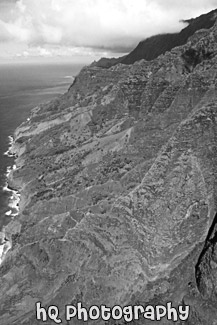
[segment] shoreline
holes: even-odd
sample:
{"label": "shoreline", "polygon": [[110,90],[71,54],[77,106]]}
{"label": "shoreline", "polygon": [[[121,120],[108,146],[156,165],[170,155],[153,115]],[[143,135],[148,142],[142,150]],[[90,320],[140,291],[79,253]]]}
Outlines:
{"label": "shoreline", "polygon": [[[7,192],[11,192],[11,196],[9,198],[8,206],[10,210],[9,210],[4,214],[7,216],[11,216],[13,217],[18,215],[19,214],[19,210],[20,194],[18,190],[11,187],[8,182],[11,172],[15,171],[16,169],[17,168],[15,162],[12,166],[8,166],[7,168],[6,175],[6,182],[3,188],[3,191]],[[9,146],[8,151],[3,154],[6,155],[11,158],[16,158],[17,155],[12,153],[12,149],[14,142],[14,138],[10,134],[9,139]]]}
{"label": "shoreline", "polygon": [[12,146],[14,142],[14,140],[13,136],[10,135],[8,136],[9,140],[9,147],[7,151],[6,152],[5,151],[3,155],[8,157],[13,158],[15,157],[15,155],[11,153]]}
{"label": "shoreline", "polygon": [[[6,216],[11,218],[11,220],[19,214],[19,209],[20,195],[19,191],[11,187],[8,182],[10,174],[17,168],[15,163],[12,165],[7,167],[6,176],[6,182],[4,186],[3,187],[3,191],[11,193],[8,200],[8,206],[9,210],[5,213]],[[11,241],[6,235],[5,231],[5,227],[4,225],[0,231],[0,265],[1,265],[8,251],[11,249],[12,245]],[[7,138],[9,138],[9,146],[8,150],[4,153],[5,156],[16,159],[18,155],[14,154],[13,155],[12,148],[14,143],[14,139],[11,135]]]}

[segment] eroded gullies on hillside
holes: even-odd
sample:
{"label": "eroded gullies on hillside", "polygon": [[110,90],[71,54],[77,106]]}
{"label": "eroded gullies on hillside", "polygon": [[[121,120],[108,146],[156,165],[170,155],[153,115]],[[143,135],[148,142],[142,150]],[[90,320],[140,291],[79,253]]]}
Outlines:
{"label": "eroded gullies on hillside", "polygon": [[[33,111],[30,119],[16,130],[13,150],[18,156],[15,169],[10,180],[12,187],[22,189],[19,216],[7,226],[7,231],[12,233],[13,247],[0,270],[0,301],[3,311],[1,316],[5,325],[13,323],[36,324],[34,311],[36,301],[41,301],[47,305],[58,305],[62,317],[64,312],[64,306],[78,300],[89,306],[93,304],[120,305],[149,303],[154,305],[173,301],[174,305],[189,304],[193,310],[189,323],[197,325],[210,325],[217,318],[212,304],[216,301],[215,295],[207,302],[198,290],[194,269],[197,264],[216,212],[216,112],[217,32],[216,25],[211,29],[196,35],[183,47],[178,47],[151,62],[141,61],[129,66],[119,65],[106,70],[93,66],[82,69],[67,93],[58,99]],[[201,58],[195,63],[185,57],[194,52]],[[205,277],[215,290],[216,281],[213,271],[212,276]],[[214,252],[208,263],[215,271]],[[212,51],[212,56],[203,56],[203,49]],[[206,251],[203,262],[208,260]]]}

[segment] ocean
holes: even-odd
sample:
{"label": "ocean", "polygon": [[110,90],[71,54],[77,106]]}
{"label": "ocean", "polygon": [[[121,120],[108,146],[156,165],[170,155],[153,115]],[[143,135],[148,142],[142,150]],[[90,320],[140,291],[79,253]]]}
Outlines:
{"label": "ocean", "polygon": [[0,230],[11,220],[9,204],[11,204],[11,192],[5,190],[7,170],[14,165],[14,159],[4,154],[8,149],[10,142],[10,137],[14,131],[22,122],[28,118],[31,109],[39,104],[50,100],[65,92],[69,87],[73,81],[73,77],[79,72],[83,65],[75,64],[61,64],[13,64],[9,65],[5,64],[0,65]]}

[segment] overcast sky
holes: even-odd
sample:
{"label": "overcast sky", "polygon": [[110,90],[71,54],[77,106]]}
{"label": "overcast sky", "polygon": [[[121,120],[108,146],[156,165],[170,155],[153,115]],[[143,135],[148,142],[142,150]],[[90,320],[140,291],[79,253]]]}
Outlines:
{"label": "overcast sky", "polygon": [[0,0],[0,62],[6,60],[19,60],[44,59],[49,60],[56,59],[61,60],[65,59],[82,61],[89,60],[103,56],[115,56],[130,51],[141,40],[145,38],[158,33],[178,31],[184,27],[178,20],[194,17],[211,10],[217,8],[217,0],[97,0]]}

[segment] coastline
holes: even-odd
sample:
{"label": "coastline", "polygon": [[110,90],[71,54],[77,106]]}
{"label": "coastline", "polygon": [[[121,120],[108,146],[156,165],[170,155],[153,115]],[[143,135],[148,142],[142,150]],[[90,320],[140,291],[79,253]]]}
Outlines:
{"label": "coastline", "polygon": [[[20,195],[18,190],[9,185],[9,181],[11,173],[17,169],[16,165],[13,160],[13,164],[11,167],[11,165],[7,167],[6,178],[6,182],[4,188],[3,186],[3,191],[9,192],[11,193],[11,197],[10,195],[8,206],[10,210],[5,213],[7,216],[11,216],[13,217],[18,215],[19,211],[19,209]],[[9,138],[9,146],[8,151],[3,154],[9,157],[10,158],[14,158],[15,160],[17,156],[16,154],[12,152],[13,144],[14,144],[14,140],[13,136],[10,135]]]}
{"label": "coastline", "polygon": [[[19,156],[23,153],[22,146],[15,141],[18,138],[19,130],[23,131],[22,127],[27,123],[28,127],[33,113],[39,109],[38,103],[46,104],[66,92],[75,77],[67,75],[69,68],[68,65],[65,72],[61,65],[61,73],[54,68],[51,72],[55,71],[54,78],[50,79],[45,76],[45,79],[50,83],[45,83],[44,87],[41,87],[41,82],[35,85],[32,92],[27,90],[22,95],[28,97],[29,95],[33,96],[32,105],[31,110],[27,107],[31,106],[26,101],[22,100],[20,105],[28,109],[28,115],[24,115],[24,118],[18,119],[19,123],[16,122],[14,127],[9,128],[4,139],[4,148],[0,154],[5,157],[6,161],[2,174],[1,191],[2,189],[2,200],[4,204],[4,209],[1,214],[2,218],[2,222],[0,226],[0,265],[1,265],[8,251],[12,246],[12,241],[11,239],[15,229],[19,229],[20,225],[18,219],[23,207],[26,202],[25,194],[23,197],[23,184],[19,184],[15,176],[17,170],[19,174],[20,162]],[[82,66],[78,65],[75,69],[75,75],[79,71]],[[25,69],[25,76],[29,77],[29,73],[27,74]],[[41,81],[41,74],[37,74],[36,77],[40,76]],[[36,80],[34,75],[34,80],[38,81],[37,77]],[[54,85],[53,80],[56,80]],[[20,96],[19,93],[15,95]],[[39,71],[41,73],[40,68]]]}
{"label": "coastline", "polygon": [[[7,167],[6,176],[6,182],[3,188],[4,193],[5,192],[9,192],[11,194],[8,200],[8,206],[9,210],[5,213],[6,216],[11,218],[11,220],[19,214],[19,208],[20,196],[21,196],[18,190],[14,188],[9,184],[10,180],[10,176],[13,171],[17,168],[15,163],[13,160],[13,164]],[[8,237],[6,233],[6,229],[4,225],[3,227],[0,231],[0,266],[3,261],[7,253],[11,248],[12,247],[12,243],[10,239]],[[12,149],[13,147],[14,141],[14,137],[10,135],[8,138],[9,138],[9,146],[8,150],[4,153],[4,155],[10,158],[16,159],[17,157],[16,153],[13,153]]]}

